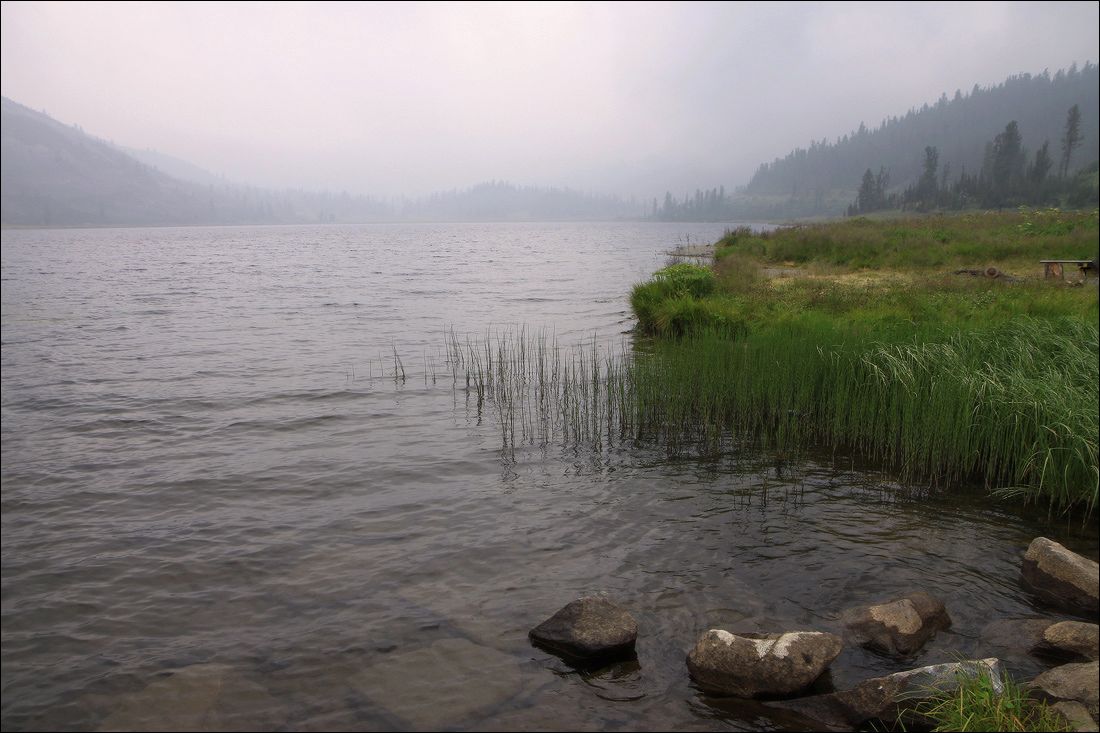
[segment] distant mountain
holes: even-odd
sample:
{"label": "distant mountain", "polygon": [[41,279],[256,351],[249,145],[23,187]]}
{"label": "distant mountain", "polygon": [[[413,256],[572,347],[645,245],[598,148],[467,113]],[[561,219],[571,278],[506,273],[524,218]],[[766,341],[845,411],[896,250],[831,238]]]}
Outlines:
{"label": "distant mountain", "polygon": [[227,181],[224,176],[220,176],[187,161],[152,150],[142,150],[119,145],[114,145],[118,149],[146,165],[174,178],[199,184],[219,186],[228,184],[235,185]]}
{"label": "distant mountain", "polygon": [[1059,161],[1068,110],[1075,105],[1079,107],[1081,142],[1073,151],[1069,174],[1093,164],[1100,156],[1100,68],[1088,62],[1083,69],[1013,76],[1000,85],[984,89],[976,85],[967,95],[958,90],[950,100],[945,93],[935,104],[911,110],[903,117],[886,117],[878,128],[868,129],[865,125],[833,142],[820,140],[760,166],[747,185],[728,196],[702,191],[681,201],[666,196],[665,204],[654,207],[658,219],[752,220],[842,215],[855,198],[866,170],[885,173],[892,192],[900,192],[917,183],[923,171],[926,146],[938,149],[940,172],[947,171],[945,186],[964,173],[976,176],[984,164],[988,145],[1015,120],[1026,153],[1033,154],[1047,141],[1053,160]]}
{"label": "distant mountain", "polygon": [[68,126],[6,98],[2,98],[2,133],[0,137],[0,221],[7,226],[82,226],[193,225],[368,220],[392,218],[391,209],[383,203],[363,196],[286,190],[277,191],[229,183],[183,161],[149,151],[134,153],[84,133],[80,126]]}
{"label": "distant mountain", "polygon": [[414,199],[405,198],[389,203],[363,196],[294,190],[271,190],[230,182],[188,162],[153,151],[118,146],[85,134],[79,126],[68,126],[3,97],[0,221],[7,226],[103,226],[392,221],[605,220],[642,218],[644,205],[612,195],[595,195],[571,189],[541,188],[494,181]]}
{"label": "distant mountain", "polygon": [[221,195],[215,195],[199,186],[182,182],[143,164],[110,144],[85,134],[79,127],[67,126],[3,97],[2,101],[2,133],[0,137],[0,218],[5,224],[55,226],[130,224],[180,224],[215,221],[227,223],[253,219],[235,206],[228,206]]}

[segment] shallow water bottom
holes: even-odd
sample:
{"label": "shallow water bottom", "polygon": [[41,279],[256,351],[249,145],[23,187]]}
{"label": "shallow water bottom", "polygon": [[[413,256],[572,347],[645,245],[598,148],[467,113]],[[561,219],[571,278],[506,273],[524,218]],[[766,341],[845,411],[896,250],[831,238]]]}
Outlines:
{"label": "shallow water bottom", "polygon": [[[5,574],[6,591],[39,598],[32,614],[12,603],[5,611],[5,729],[142,730],[176,729],[527,730],[535,729],[748,730],[798,729],[801,722],[756,703],[715,697],[694,686],[683,662],[689,647],[709,628],[746,631],[824,630],[842,634],[838,618],[843,609],[923,588],[946,603],[954,623],[911,659],[895,661],[848,645],[815,689],[843,689],[862,679],[964,656],[1001,656],[1015,675],[1037,675],[1045,664],[982,632],[995,618],[1075,617],[1043,606],[1019,587],[1019,562],[1031,539],[1041,533],[1096,556],[1095,534],[990,507],[985,496],[909,494],[872,472],[811,460],[778,468],[756,459],[671,460],[641,451],[586,455],[537,450],[481,457],[498,468],[473,480],[460,467],[416,488],[375,492],[371,502],[359,502],[354,491],[309,491],[257,528],[255,517],[236,528],[225,494],[207,529],[193,523],[169,536],[101,537],[95,551],[73,560],[70,573],[25,565]],[[604,594],[634,613],[640,627],[636,660],[587,669],[531,645],[526,633],[565,604],[588,594]]]}

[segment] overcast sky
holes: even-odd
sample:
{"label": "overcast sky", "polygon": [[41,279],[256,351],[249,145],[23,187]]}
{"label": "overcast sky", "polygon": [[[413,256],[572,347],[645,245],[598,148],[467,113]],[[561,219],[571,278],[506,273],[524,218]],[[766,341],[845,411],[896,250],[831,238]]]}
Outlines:
{"label": "overcast sky", "polygon": [[92,134],[130,147],[155,149],[243,182],[390,196],[466,187],[491,179],[642,197],[745,184],[758,166],[822,138],[832,141],[865,122],[869,127],[959,89],[1000,84],[1010,75],[1062,69],[1100,60],[1100,2],[802,3],[445,3],[2,3],[2,95]]}

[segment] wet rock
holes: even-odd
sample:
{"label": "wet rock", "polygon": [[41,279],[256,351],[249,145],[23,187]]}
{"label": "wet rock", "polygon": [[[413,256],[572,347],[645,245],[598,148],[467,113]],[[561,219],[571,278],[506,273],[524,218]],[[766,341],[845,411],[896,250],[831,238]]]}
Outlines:
{"label": "wet rock", "polygon": [[1080,702],[1070,701],[1056,703],[1051,706],[1051,710],[1059,715],[1070,726],[1071,730],[1081,733],[1100,732],[1100,728],[1084,706]]}
{"label": "wet rock", "polygon": [[406,721],[417,730],[441,730],[466,724],[473,718],[522,692],[522,682],[519,668],[515,660],[493,649],[474,644],[464,639],[451,638],[438,641],[427,648],[401,654],[391,655],[348,679],[350,686],[365,695],[374,703]]}
{"label": "wet rock", "polygon": [[588,596],[569,603],[551,617],[531,630],[527,636],[535,642],[580,659],[590,659],[628,655],[633,652],[638,630],[636,621],[630,613],[620,606],[606,599],[596,596]]}
{"label": "wet rock", "polygon": [[792,711],[819,722],[823,729],[842,731],[862,729],[874,721],[880,721],[890,727],[897,721],[899,714],[912,710],[915,706],[940,691],[954,689],[960,677],[971,678],[984,675],[992,680],[994,690],[1003,690],[1003,667],[998,659],[990,658],[929,666],[866,680],[847,690],[793,700],[765,703],[770,706]]}
{"label": "wet rock", "polygon": [[1100,689],[1100,663],[1096,662],[1065,664],[1045,672],[1027,685],[1027,689],[1035,696],[1046,701],[1052,705],[1058,702],[1073,701],[1081,703],[1095,720],[1100,713],[1098,695]]}
{"label": "wet rock", "polygon": [[1047,538],[1039,537],[1032,541],[1023,560],[1021,571],[1024,585],[1048,602],[1093,612],[1100,610],[1100,564],[1082,556]]}
{"label": "wet rock", "polygon": [[691,676],[702,686],[743,698],[787,696],[801,691],[810,686],[839,654],[843,644],[840,638],[830,633],[806,631],[777,634],[736,634],[713,628],[703,635],[688,654],[686,661]]}
{"label": "wet rock", "polygon": [[883,604],[854,607],[843,612],[841,617],[855,641],[861,646],[894,656],[907,656],[917,651],[938,631],[950,627],[951,619],[942,603],[924,591],[916,591]]}
{"label": "wet rock", "polygon": [[231,667],[221,664],[201,664],[184,667],[150,684],[141,691],[129,697],[99,725],[98,731],[206,731],[273,730],[285,724],[285,710],[262,686],[243,678]]}
{"label": "wet rock", "polygon": [[1043,641],[1043,633],[1056,622],[1050,619],[1004,619],[991,622],[983,628],[981,634],[982,648],[989,647],[1006,651],[1022,653],[1032,653]]}
{"label": "wet rock", "polygon": [[1034,652],[1076,661],[1100,661],[1100,625],[1075,621],[1065,621],[1052,624],[1044,630],[1042,638],[1034,648]]}

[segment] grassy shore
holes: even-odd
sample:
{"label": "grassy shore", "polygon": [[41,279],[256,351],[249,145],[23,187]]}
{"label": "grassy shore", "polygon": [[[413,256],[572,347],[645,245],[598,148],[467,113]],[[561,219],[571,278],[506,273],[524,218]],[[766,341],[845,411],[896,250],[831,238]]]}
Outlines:
{"label": "grassy shore", "polygon": [[1083,510],[1087,516],[1096,507],[1098,490],[1098,288],[1092,284],[1043,281],[1041,259],[1092,259],[1098,244],[1098,213],[1025,212],[871,221],[848,220],[761,233],[739,228],[719,241],[713,267],[675,264],[634,288],[630,298],[642,332],[653,340],[631,366],[632,426],[673,445],[736,433],[752,436],[783,452],[812,447],[852,450],[897,469],[907,481],[938,485],[982,481],[992,490],[1043,500],[1053,510]]}

